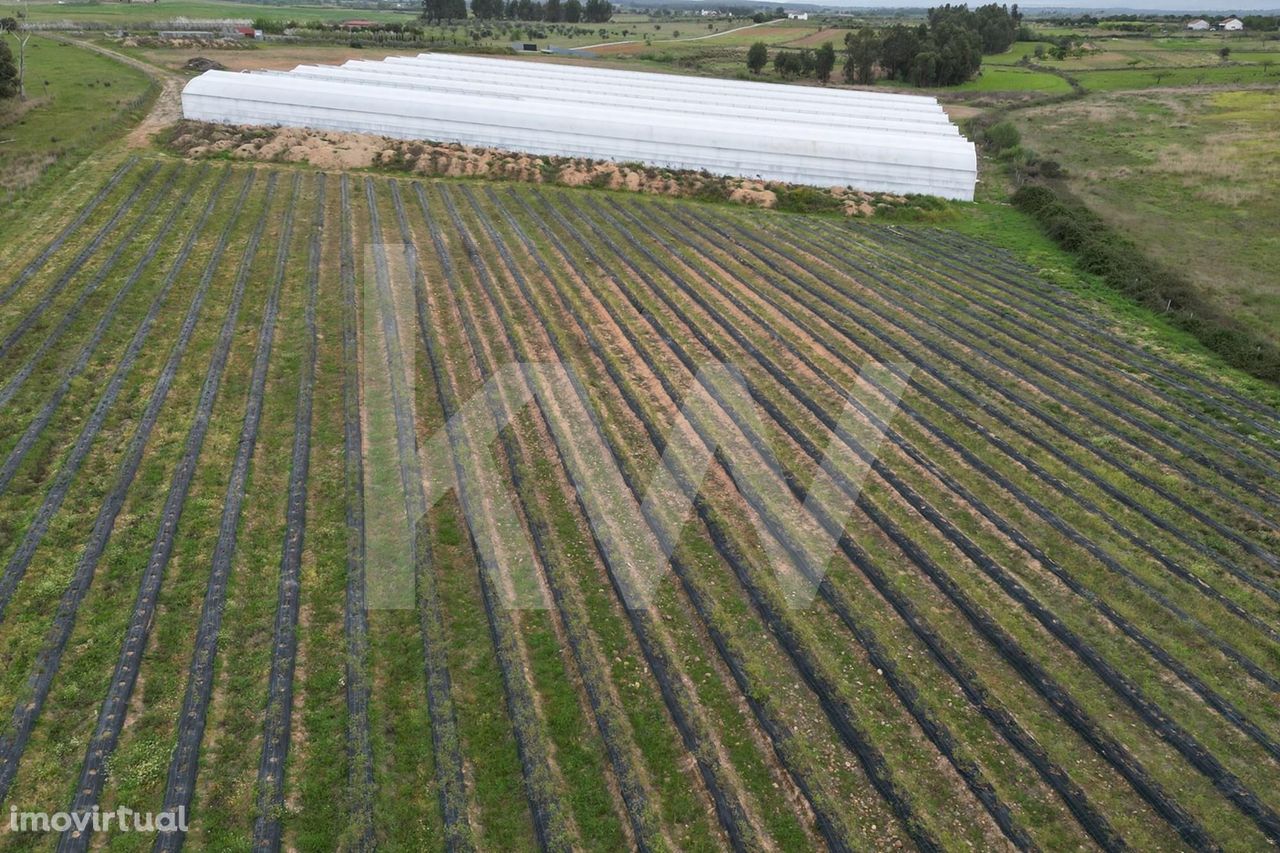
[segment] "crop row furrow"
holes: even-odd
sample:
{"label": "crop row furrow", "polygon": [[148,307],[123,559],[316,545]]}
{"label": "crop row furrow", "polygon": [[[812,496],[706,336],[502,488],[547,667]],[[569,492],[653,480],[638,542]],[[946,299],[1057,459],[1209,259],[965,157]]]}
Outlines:
{"label": "crop row furrow", "polygon": [[293,680],[297,649],[297,629],[301,567],[306,528],[307,490],[311,442],[311,427],[317,348],[316,308],[324,219],[326,179],[322,173],[316,180],[316,201],[307,253],[304,352],[299,378],[285,517],[286,526],[282,551],[272,654],[263,727],[263,742],[258,773],[258,816],[254,825],[254,849],[279,850],[281,843],[280,811],[283,806],[284,773],[290,745],[290,727],[293,704]]}
{"label": "crop row furrow", "polygon": [[[240,522],[261,420],[268,369],[272,353],[280,300],[290,251],[294,221],[303,182],[302,173],[295,173],[277,241],[277,255],[258,334],[251,378],[246,397],[245,412],[222,505],[219,533],[211,558],[208,581],[197,630],[178,727],[176,743],[171,756],[163,800],[165,810],[189,814],[214,677],[226,593],[235,558]],[[154,850],[177,852],[183,845],[186,833],[177,831],[157,834]]]}
{"label": "crop row furrow", "polygon": [[[816,779],[797,763],[787,745],[796,734],[759,698],[742,655],[718,624],[707,594],[692,580],[695,576],[678,556],[672,555],[671,562],[691,603],[701,619],[721,659],[770,742],[780,763],[791,776],[813,814],[824,839],[832,849],[849,849],[839,815],[815,790]],[[559,293],[559,302],[573,319],[609,376],[617,385],[633,414],[642,415],[643,409],[626,383],[614,357],[610,356],[574,307]],[[552,333],[553,326],[534,300],[527,281],[495,232],[491,237],[527,304],[535,314],[539,326],[563,360],[567,357],[563,345]],[[577,433],[569,432],[561,417],[540,407],[545,424],[558,441],[562,454],[568,454]],[[526,248],[550,283],[555,277],[521,228],[506,211],[502,211],[509,227]],[[573,473],[574,466],[566,466],[575,489],[589,488]],[[505,310],[502,315],[509,335],[514,335],[515,322]],[[641,477],[632,464],[626,466],[630,482],[641,482]],[[521,361],[532,361],[532,356],[524,350],[522,341],[516,341]],[[621,460],[622,452],[614,443],[608,442],[613,459]],[[483,218],[484,214],[471,197],[476,215]],[[632,486],[633,494],[638,504],[644,497]],[[567,263],[574,263],[561,246]],[[652,422],[642,419],[655,432]],[[485,220],[486,229],[493,227]]]}
{"label": "crop row furrow", "polygon": [[[913,337],[939,356],[954,364],[983,387],[992,389],[1011,402],[1019,412],[1025,412],[1065,438],[1087,456],[1091,454],[1111,469],[1119,471],[1190,518],[1272,567],[1280,568],[1280,557],[1175,493],[1104,447],[1090,440],[1063,420],[1028,398],[1013,391],[1012,384],[979,368],[945,342],[955,343],[959,340],[928,313],[916,309],[889,294],[895,290],[887,275],[878,274],[857,260],[845,256],[831,257],[835,269],[852,269],[855,276],[870,277],[882,286],[872,292],[901,316],[911,317],[920,325],[934,330],[942,339],[936,340],[917,333]],[[1273,585],[1260,580],[1198,537],[1177,526],[1167,524],[1161,514],[1147,506],[1128,491],[1102,479],[1102,487],[1113,497],[1157,526],[1162,526],[1177,539],[1231,572],[1276,601],[1280,601],[1280,591]],[[1040,382],[1018,367],[998,358],[978,342],[983,336],[976,335],[963,343],[964,347],[978,353],[983,360],[1057,404],[1062,402]],[[794,245],[830,254],[825,246],[797,238]],[[1091,414],[1076,407],[1074,412],[1093,421]],[[1075,466],[1086,467],[1081,461],[1073,460]]]}
{"label": "crop row furrow", "polygon": [[[887,655],[875,635],[855,621],[847,608],[841,606],[838,611],[849,630],[867,649],[877,667],[886,673],[886,678],[895,694],[934,744],[953,766],[974,794],[1014,843],[1024,847],[1029,843],[1024,831],[1014,822],[1007,806],[999,800],[983,772],[976,764],[956,754],[954,736],[920,701],[917,688],[899,673],[897,666]],[[838,540],[842,534],[841,527],[825,509],[814,506],[815,516],[829,534]],[[824,568],[811,564],[801,553],[799,546],[792,545],[796,559],[812,582],[820,583]],[[631,222],[659,245],[674,255],[674,247],[642,222],[633,218]],[[809,495],[792,477],[790,483],[797,502],[804,505]],[[779,531],[774,535],[782,541],[788,540],[785,521],[775,520],[771,524]],[[693,369],[694,362],[687,356],[680,356],[688,368]],[[747,424],[739,422],[745,433],[752,433]],[[729,328],[727,319],[718,318],[723,327]],[[753,443],[764,441],[760,436],[752,436]],[[725,407],[736,418],[732,408]],[[709,388],[714,397],[717,390]]]}
{"label": "crop row furrow", "polygon": [[134,206],[160,170],[160,164],[153,164],[142,175],[129,195],[122,201],[109,219],[55,281],[0,342],[0,358],[6,357],[18,341],[36,324],[58,296],[64,291],[80,270],[103,244]]}
{"label": "crop row furrow", "polygon": [[[692,697],[665,650],[650,610],[624,605],[624,609],[673,720],[688,750],[695,760],[724,829],[735,848],[742,849],[754,843],[754,829],[738,794],[730,782],[730,774],[721,764]],[[592,539],[618,600],[627,601],[626,582],[615,552],[594,527],[589,525]],[[549,322],[526,287],[522,294],[561,360],[568,361],[568,353],[555,324]],[[634,412],[640,409],[613,363],[603,357],[603,351],[593,334],[588,334],[588,341]],[[619,466],[625,466],[622,452],[592,416],[594,432]],[[556,296],[566,315],[574,318],[585,334],[591,330],[566,302],[564,294],[556,290]],[[576,502],[583,517],[590,515],[581,493],[586,484],[573,481]],[[547,232],[567,264],[574,265],[573,258],[553,234]],[[687,576],[688,570],[673,550],[670,563],[678,574]],[[593,408],[582,396],[577,382],[572,384],[585,411],[592,414]],[[722,645],[723,635],[708,625],[713,644]],[[543,420],[551,427],[557,421],[542,410]],[[513,343],[522,343],[523,339],[511,333],[514,329],[508,325]],[[507,324],[512,323],[506,312],[499,312]],[[536,256],[536,247],[528,246],[530,253]],[[507,214],[511,227],[518,228]],[[833,835],[831,828],[826,826],[827,835]],[[754,700],[747,698],[755,711]],[[581,270],[574,270],[581,277]]]}
{"label": "crop row furrow", "polygon": [[[0,802],[5,798],[25,749],[28,738],[47,697],[73,629],[79,607],[94,577],[115,523],[139,468],[145,448],[196,326],[215,270],[253,182],[253,173],[248,174],[198,286],[194,292],[182,325],[127,446],[116,478],[99,511],[70,581],[60,600],[46,640],[36,659],[24,693],[16,703],[9,725],[0,741]],[[226,170],[176,258],[161,288],[162,294],[170,291],[187,262],[231,172]],[[136,353],[155,321],[154,308],[141,323],[126,355]]]}
{"label": "crop row furrow", "polygon": [[[473,420],[455,418],[460,409],[458,394],[464,390],[463,363],[447,364],[437,331],[427,311],[425,289],[419,289],[417,275],[410,278],[419,297],[419,330],[435,383],[437,400],[446,423],[458,497],[468,520],[468,533],[477,562],[482,597],[507,694],[508,706],[539,842],[546,849],[568,849],[577,833],[572,816],[561,797],[562,777],[541,724],[532,686],[526,676],[527,656],[497,584],[504,574],[517,570],[514,563],[506,564],[498,535],[491,528],[496,519],[486,508],[484,489],[505,489],[505,484],[481,467],[478,455],[486,452],[470,427]],[[461,309],[459,276],[449,261],[438,224],[426,204],[421,207],[444,273],[445,283]],[[447,212],[465,248],[472,271],[484,287],[492,287],[488,272],[453,209]],[[481,349],[474,326],[464,319],[463,324],[475,362]],[[407,247],[414,245],[399,205],[398,184],[391,184]],[[491,548],[483,548],[477,540],[476,522],[491,526],[481,534],[490,536]],[[527,530],[529,520],[519,512],[514,520]],[[496,405],[492,389],[483,391],[492,409]],[[414,261],[410,269],[418,272]]]}
{"label": "crop row furrow", "polygon": [[[79,776],[70,811],[84,813],[97,804],[106,778],[108,763],[118,741],[152,625],[160,586],[174,548],[179,525],[201,450],[210,425],[210,417],[226,367],[251,269],[269,219],[278,176],[273,172],[268,179],[262,210],[244,249],[231,294],[231,302],[217,341],[200,394],[194,420],[188,432],[182,455],[174,472],[161,515],[160,526],[140,582],[130,621],[106,697],[101,707]],[[92,834],[71,828],[60,837],[58,848],[61,853],[80,853],[88,848]]]}
{"label": "crop row furrow", "polygon": [[[817,698],[825,713],[847,747],[860,761],[868,778],[902,821],[917,844],[926,848],[936,842],[918,815],[907,794],[893,778],[883,757],[842,700],[829,675],[822,672],[812,657],[802,646],[778,605],[770,603],[757,583],[751,580],[750,573],[722,524],[714,515],[701,495],[694,495],[694,504],[717,549],[743,585],[753,603]],[[994,819],[1016,844],[1027,846],[1024,831],[1012,822],[1005,806],[996,799],[992,790],[974,766],[965,765],[957,768],[962,776],[973,782],[976,797],[990,808]],[[683,365],[695,376],[698,372],[697,361],[674,342],[675,336],[668,330],[663,336],[673,345]],[[667,444],[648,416],[638,414],[658,452],[663,454]],[[701,424],[694,423],[694,430],[713,452],[735,485],[730,469]],[[679,404],[682,396],[668,377],[657,372],[657,377],[671,398]],[[597,236],[626,264],[625,256],[609,235],[597,230]],[[656,286],[641,269],[631,265],[636,274],[652,287]],[[677,477],[692,495],[696,490],[686,476]],[[554,210],[553,215],[562,226],[569,228],[568,222]],[[762,509],[743,494],[749,506],[759,513]],[[775,524],[771,532],[785,541],[780,528]],[[926,732],[937,731],[930,720],[925,722]],[[732,419],[735,415],[721,400],[717,400]],[[637,311],[644,313],[643,305],[633,303]],[[592,222],[593,217],[583,216],[579,221]],[[611,269],[595,260],[605,270]]]}
{"label": "crop row furrow", "polygon": [[[942,248],[953,247],[956,252],[949,257],[963,257],[977,253],[988,263],[973,263],[966,265],[980,275],[994,280],[993,289],[1011,297],[1008,301],[996,296],[991,297],[1005,306],[1025,311],[1034,304],[1045,314],[1054,329],[1088,346],[1093,346],[1100,341],[1106,344],[1102,351],[1112,350],[1129,354],[1154,378],[1181,391],[1196,400],[1209,411],[1223,411],[1275,439],[1280,440],[1280,414],[1275,409],[1243,395],[1227,385],[1144,349],[1092,319],[1092,313],[1082,311],[1076,297],[1059,287],[1034,278],[1034,272],[1002,251],[994,251],[984,243],[967,238],[953,238],[944,231],[931,230],[928,235]],[[938,256],[925,240],[905,229],[894,228],[881,233],[912,241],[917,250]],[[1258,421],[1227,405],[1226,398],[1263,420]],[[1116,367],[1131,372],[1139,368],[1116,359]],[[1169,372],[1208,390],[1203,391],[1172,378]],[[1033,278],[1037,287],[1028,287],[1025,282]],[[1163,393],[1155,383],[1147,383],[1158,393]],[[1272,456],[1280,451],[1267,449]],[[1218,423],[1211,418],[1205,423]]]}
{"label": "crop row furrow", "polygon": [[[1053,336],[1034,330],[1030,340],[983,318],[982,313],[971,309],[972,302],[941,299],[938,294],[948,289],[947,275],[931,275],[928,287],[921,287],[922,265],[896,254],[887,254],[857,243],[867,263],[874,261],[891,288],[921,307],[927,314],[961,330],[962,336],[950,331],[951,339],[984,340],[986,347],[1003,353],[1015,365],[1025,365],[1041,377],[1034,386],[1050,399],[1062,403],[1076,396],[1131,427],[1132,433],[1115,426],[1087,407],[1072,402],[1072,408],[1143,457],[1148,457],[1157,465],[1171,470],[1212,497],[1225,511],[1246,516],[1256,525],[1276,528],[1276,521],[1268,514],[1242,501],[1217,482],[1211,482],[1189,468],[1188,461],[1271,507],[1280,506],[1280,497],[1264,486],[1280,475],[1264,463],[1192,427],[1180,427],[1194,438],[1195,447],[1165,431],[1175,423],[1170,413],[1149,407],[1140,394],[1124,394],[1123,404],[1145,410],[1156,420],[1155,424],[1131,414],[1113,401],[1117,388],[1099,385],[1100,371],[1076,368],[1073,352],[1053,353]],[[1243,473],[1223,461],[1210,458],[1201,446],[1215,447],[1245,466]],[[967,315],[988,330],[983,332],[960,317]],[[1038,356],[1042,352],[1054,359],[1048,364]],[[1157,453],[1156,443],[1168,449]],[[798,234],[793,225],[787,233]]]}
{"label": "crop row furrow", "polygon": [[[102,395],[87,418],[52,481],[43,501],[28,526],[17,549],[11,556],[0,579],[0,620],[3,620],[9,600],[25,573],[54,516],[61,506],[106,420],[107,416],[132,368],[138,352],[147,338],[144,334],[133,339],[137,346],[129,349],[120,360]],[[72,371],[64,378],[32,427],[24,434],[23,439],[31,438],[28,445],[20,441],[4,470],[0,477],[0,491],[7,484],[20,459],[37,439],[54,410],[89,359],[90,350],[87,344]],[[122,293],[127,292],[141,277],[154,258],[158,249],[176,222],[179,206],[175,207],[141,256],[122,287]],[[148,316],[153,319],[164,303],[168,291],[161,289],[154,298]],[[118,306],[118,301],[105,313],[99,328],[105,330]],[[156,199],[156,204],[167,196],[162,192]],[[150,331],[149,324],[139,328]],[[189,190],[198,185],[198,179]]]}
{"label": "crop row furrow", "polygon": [[[1011,598],[1016,601],[1132,708],[1148,725],[1198,769],[1269,837],[1280,838],[1280,818],[1182,726],[1175,722],[1130,679],[1120,672],[1091,645],[1064,624],[1020,582],[994,561],[911,486],[878,459],[871,459],[872,468],[911,506],[922,515]],[[725,328],[774,378],[842,440],[849,441],[830,414],[801,389],[774,360],[741,337],[728,323]],[[663,269],[668,278],[711,314],[715,315],[703,296],[668,269]],[[661,269],[667,266],[644,245],[633,238],[628,238]],[[727,356],[708,339],[705,343],[716,358],[725,361]],[[949,578],[946,584],[961,596],[966,596]],[[863,493],[859,493],[860,504],[866,509]],[[1042,678],[1048,675],[1036,664]],[[813,452],[814,461],[820,461],[821,456]],[[594,208],[607,217],[603,210],[593,204]],[[696,335],[703,337],[694,327],[690,326]]]}
{"label": "crop row furrow", "polygon": [[[1232,704],[1203,682],[1183,664],[1136,626],[1119,614],[1104,600],[1087,588],[963,485],[904,442],[900,435],[893,433],[889,437],[915,461],[968,503],[971,507],[988,520],[1074,592],[1097,609],[1105,618],[1137,643],[1224,717],[1275,757],[1280,758],[1280,746]],[[769,331],[770,325],[732,292],[717,283],[713,277],[703,274],[702,278],[760,328]],[[781,345],[837,393],[842,393],[840,384],[786,339],[778,338]],[[641,221],[632,217],[633,222],[657,241],[670,245]],[[1266,674],[1257,668],[1261,676]]]}
{"label": "crop row furrow", "polygon": [[[873,338],[896,352],[898,357],[914,363],[915,368],[962,398],[976,410],[983,411],[1081,476],[1087,483],[1109,493],[1115,490],[1092,470],[1086,468],[1007,413],[946,375],[928,360],[922,360],[885,332],[889,328],[910,335],[891,315],[850,288],[842,288],[815,270],[821,263],[807,263],[795,255],[796,246],[786,247],[734,225],[735,236],[721,229],[717,232],[756,258],[778,276],[789,281],[807,296],[801,298],[788,288],[780,288],[843,331],[844,335],[875,357],[883,359],[883,349],[855,333],[855,328],[865,328]],[[1138,547],[1197,592],[1211,598],[1276,641],[1280,638],[1273,627],[1189,568],[1174,560],[1147,536],[1137,533],[1069,484],[1049,472],[1032,457],[1018,452],[1005,438],[978,423],[968,413],[946,400],[925,383],[916,382],[912,386],[973,434],[981,436],[1071,501],[1107,524],[1133,546]],[[803,271],[822,288],[811,285],[788,267]],[[1155,527],[1168,531],[1172,526],[1169,522],[1157,519]],[[781,261],[752,248],[753,244],[762,247]],[[855,311],[844,304],[846,299],[861,310]],[[879,319],[883,325],[867,321],[869,316]],[[1232,566],[1232,574],[1244,571]],[[833,311],[840,319],[831,320]]]}
{"label": "crop row furrow", "polygon": [[[343,631],[346,639],[345,684],[347,715],[346,738],[348,765],[347,795],[349,806],[353,849],[359,853],[375,850],[373,811],[374,776],[369,715],[370,689],[368,674],[369,644],[365,579],[366,557],[363,452],[361,418],[358,316],[353,217],[348,176],[343,174],[340,180],[340,225],[339,270],[342,298],[343,447],[346,542],[346,589],[344,599]],[[433,728],[437,725],[432,708]]]}
{"label": "crop row furrow", "polygon": [[0,307],[8,303],[27,282],[43,269],[50,259],[84,224],[97,210],[105,199],[119,184],[137,163],[138,158],[134,156],[126,160],[84,205],[74,219],[63,228],[56,237],[47,244],[35,258],[30,261],[0,295]]}
{"label": "crop row furrow", "polygon": [[[472,844],[463,774],[463,761],[444,650],[444,629],[434,579],[429,538],[419,534],[427,510],[418,451],[415,421],[404,382],[409,368],[401,347],[402,338],[391,290],[390,273],[373,179],[364,179],[370,227],[377,320],[382,339],[382,363],[386,367],[393,405],[400,481],[405,503],[405,522],[409,527],[422,634],[438,793],[445,825],[446,844],[453,849],[468,849]],[[366,329],[374,325],[372,320],[366,322]]]}
{"label": "crop row furrow", "polygon": [[[545,522],[537,518],[532,506],[536,499],[531,493],[532,486],[523,482],[519,460],[529,453],[509,430],[500,433],[507,474],[525,506],[525,516],[539,556],[538,561],[569,643],[575,666],[591,707],[591,711],[617,780],[634,836],[633,843],[641,850],[651,850],[661,845],[660,833],[650,801],[650,792],[632,760],[632,747],[624,719],[605,677],[602,662],[581,612],[568,601],[568,583],[549,545]],[[474,340],[476,330],[464,308],[462,324],[469,333],[472,354],[484,375],[493,376],[496,367]],[[490,222],[482,220],[482,224],[492,244],[498,247],[508,271],[513,275],[519,275],[506,247],[496,235]],[[493,412],[498,423],[513,421],[513,405],[507,400],[504,387],[500,407]],[[451,200],[446,194],[445,201],[451,219],[460,233],[466,234]],[[447,269],[452,266],[442,244],[435,249]],[[427,204],[419,184],[414,186],[426,218]],[[491,297],[489,276],[481,277],[482,286]],[[456,290],[454,295],[460,307],[465,306]],[[519,350],[518,343],[513,340],[510,345]]]}
{"label": "crop row furrow", "polygon": [[[1189,815],[1169,797],[1134,756],[1114,738],[1104,732],[1047,671],[1029,655],[1003,627],[958,586],[954,579],[916,544],[882,510],[869,502],[864,492],[849,490],[851,498],[856,494],[858,507],[916,563],[1028,681],[1116,766],[1173,825],[1192,839],[1204,842],[1208,837]],[[888,468],[873,464],[873,468],[906,502],[973,561],[1003,578],[1005,573],[979,553],[973,543]],[[796,399],[800,401],[844,441],[856,444],[790,377],[766,356],[750,347],[747,351]],[[795,426],[770,398],[749,383],[747,389],[751,396],[816,463],[823,457],[808,437]],[[727,363],[732,359],[699,328],[686,322],[685,326],[717,360]],[[696,302],[701,297],[676,274],[666,276]],[[679,317],[682,309],[660,288],[654,293]],[[667,266],[642,244],[634,244],[659,269]],[[680,339],[669,328],[661,333],[671,343]],[[580,219],[589,222],[592,218],[585,211],[573,208]],[[608,246],[612,238],[596,229]]]}
{"label": "crop row furrow", "polygon": [[[29,378],[43,357],[48,354],[75,321],[92,295],[108,277],[126,250],[132,248],[139,233],[151,223],[151,218],[167,197],[182,170],[174,169],[160,191],[150,201],[142,214],[109,257],[100,267],[57,324],[17,370],[8,379],[0,390],[0,407],[5,406]],[[82,345],[79,355],[63,372],[64,377],[78,375],[95,351],[120,306],[140,277],[141,267],[135,267],[135,272],[126,278],[110,302],[102,311],[98,322],[86,343]],[[184,208],[180,205],[170,205],[170,212],[144,256],[153,252]],[[200,183],[208,167],[198,168],[184,197],[188,197]]]}
{"label": "crop row furrow", "polygon": [[[1120,408],[1108,411],[1194,461],[1245,488],[1260,489],[1258,480],[1250,480],[1229,469],[1222,469],[1200,449],[1163,433],[1162,429],[1175,428],[1193,437],[1197,443],[1215,448],[1246,466],[1246,470],[1261,463],[1225,439],[1239,441],[1241,436],[1225,424],[1187,406],[1186,401],[1172,399],[1158,385],[1131,377],[1122,365],[1106,362],[1099,355],[1098,339],[1082,340],[1074,336],[1083,346],[1068,348],[1046,329],[1022,319],[1026,306],[999,310],[994,306],[1005,303],[997,297],[975,300],[968,290],[979,277],[993,275],[987,267],[978,268],[968,259],[975,251],[958,247],[949,255],[939,255],[937,248],[927,249],[915,242],[894,240],[894,232],[872,234],[852,232],[860,238],[855,243],[870,255],[886,258],[891,265],[912,269],[918,277],[927,268],[937,275],[938,267],[952,272],[931,281],[935,289],[924,292],[932,297],[944,291],[958,297],[953,307],[964,306],[966,315],[1022,344],[1043,352],[1056,351],[1058,357],[1052,362],[1071,371],[1080,381],[1114,399],[1119,394],[1124,404],[1130,404],[1152,415],[1154,422],[1142,421]],[[1249,448],[1273,459],[1280,459],[1279,453],[1263,444],[1254,444]],[[1187,417],[1224,436],[1221,440],[1182,420]],[[1147,402],[1146,397],[1157,397],[1169,405],[1160,409]],[[817,233],[796,223],[788,223],[788,230],[800,229],[809,234]],[[1031,340],[1000,325],[1005,323],[1029,335]],[[1074,363],[1079,358],[1095,369],[1083,369]],[[1127,390],[1116,380],[1125,380],[1133,387]]]}
{"label": "crop row furrow", "polygon": [[[88,363],[94,350],[87,347],[82,349],[79,357],[64,374],[54,393],[41,408],[36,417],[23,432],[0,466],[0,495],[8,489],[27,455],[40,438],[75,379]],[[164,199],[180,171],[175,169],[170,174],[161,191],[152,198],[148,206],[87,286],[85,296],[99,285],[112,270],[126,249],[131,248],[138,231],[148,224],[150,216]],[[25,370],[28,374],[35,365],[34,360],[14,373],[11,382],[6,382],[6,389],[12,384],[15,390]],[[147,264],[143,263],[136,267],[128,288],[140,277]],[[153,257],[155,249],[154,245],[150,251]],[[71,318],[77,309],[73,306]],[[143,261],[150,261],[149,255]]]}

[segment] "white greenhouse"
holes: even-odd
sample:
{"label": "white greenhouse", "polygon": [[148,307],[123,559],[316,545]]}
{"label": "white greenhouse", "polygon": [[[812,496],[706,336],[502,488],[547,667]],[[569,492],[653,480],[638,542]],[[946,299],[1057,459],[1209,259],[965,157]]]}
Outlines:
{"label": "white greenhouse", "polygon": [[350,61],[341,66],[301,65],[289,72],[207,72],[187,83],[182,98],[185,118],[244,125],[291,126],[468,144],[536,154],[609,160],[819,186],[848,186],[869,191],[930,194],[955,199],[972,200],[976,176],[976,154],[932,97],[790,86],[444,54],[424,54],[376,61]]}

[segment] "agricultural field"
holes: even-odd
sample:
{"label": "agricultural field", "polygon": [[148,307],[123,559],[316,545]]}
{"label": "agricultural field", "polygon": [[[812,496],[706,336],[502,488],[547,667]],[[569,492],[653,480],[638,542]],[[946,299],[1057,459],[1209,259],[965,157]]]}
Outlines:
{"label": "agricultural field", "polygon": [[1151,256],[1189,275],[1206,294],[1259,337],[1280,344],[1280,289],[1274,271],[1280,267],[1280,233],[1257,224],[1280,221],[1280,172],[1273,143],[1280,131],[1280,90],[1274,88],[1232,91],[1199,90],[1099,95],[1080,101],[1032,108],[1013,114],[1028,147],[1060,161],[1067,169],[1066,184],[1106,220],[1130,236]]}
{"label": "agricultural field", "polygon": [[[622,849],[1207,849],[1264,849],[1280,840],[1280,395],[1138,333],[1129,318],[1058,284],[996,244],[945,231],[512,183],[420,180],[141,155],[85,166],[28,229],[0,225],[0,406],[0,802],[26,809],[187,808],[192,849]],[[113,831],[108,838],[66,833],[63,849],[142,849],[151,836]],[[2,832],[4,849],[45,849],[47,836]]]}

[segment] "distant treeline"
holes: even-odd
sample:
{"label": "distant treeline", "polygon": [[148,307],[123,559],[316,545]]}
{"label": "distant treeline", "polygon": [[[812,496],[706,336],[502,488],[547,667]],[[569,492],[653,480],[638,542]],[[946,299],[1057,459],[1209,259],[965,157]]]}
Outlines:
{"label": "distant treeline", "polygon": [[[882,77],[926,87],[956,85],[967,81],[979,70],[983,55],[1005,52],[1019,37],[1022,15],[1016,4],[1010,7],[993,3],[970,10],[966,5],[947,5],[929,9],[926,22],[915,26],[900,24],[881,29],[866,27],[846,35],[844,49],[844,76],[847,82],[867,85]],[[786,52],[775,55],[774,66],[784,76],[807,76],[811,73],[824,80],[819,59],[821,52],[809,55],[804,52],[791,52],[795,59],[788,59]],[[748,69],[758,74],[767,60],[767,46],[758,42],[748,54]]]}

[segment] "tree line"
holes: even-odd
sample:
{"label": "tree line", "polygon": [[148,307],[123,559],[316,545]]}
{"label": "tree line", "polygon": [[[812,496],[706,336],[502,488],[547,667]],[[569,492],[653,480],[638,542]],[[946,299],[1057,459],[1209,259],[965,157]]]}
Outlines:
{"label": "tree line", "polygon": [[[1018,38],[1022,16],[1016,4],[1011,7],[992,3],[971,10],[965,5],[947,5],[929,9],[926,22],[914,26],[898,24],[882,29],[867,27],[845,35],[843,75],[846,82],[867,85],[879,78],[886,78],[922,87],[958,85],[968,80],[978,71],[984,54],[1005,52]],[[774,67],[782,77],[813,76],[826,83],[832,68],[827,66],[825,76],[819,70],[818,54],[831,47],[829,43],[819,51],[781,51],[774,56]],[[747,63],[749,71],[758,74],[768,62],[768,47],[763,43],[755,43],[748,52]]]}
{"label": "tree line", "polygon": [[[609,21],[613,13],[612,3],[607,0],[546,0],[471,0],[470,12],[476,18],[482,20],[494,20],[501,19],[525,21],[542,21],[550,23],[603,23]],[[423,0],[423,17],[430,21],[466,20],[467,16],[466,0]]]}

